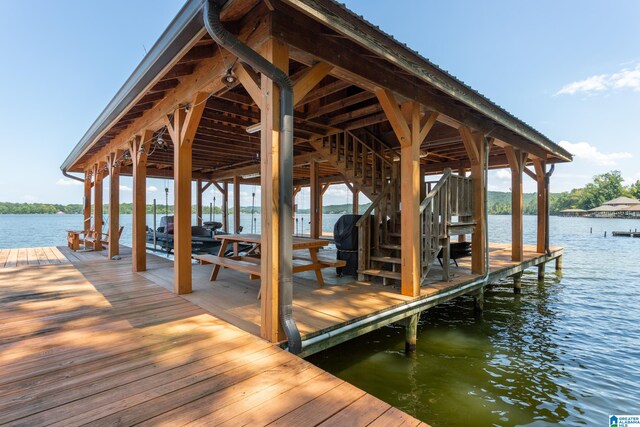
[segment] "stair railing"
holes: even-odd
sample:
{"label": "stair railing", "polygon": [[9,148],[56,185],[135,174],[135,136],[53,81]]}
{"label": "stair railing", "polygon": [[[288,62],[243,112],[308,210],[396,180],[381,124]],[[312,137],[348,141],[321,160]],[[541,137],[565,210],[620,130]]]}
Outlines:
{"label": "stair railing", "polygon": [[362,138],[349,131],[338,133],[322,137],[322,147],[326,150],[336,163],[341,165],[351,180],[362,182],[362,186],[370,190],[369,196],[374,196],[378,194],[392,177],[394,155],[392,150],[385,146],[378,140],[374,140],[366,135]]}
{"label": "stair railing", "polygon": [[[371,264],[371,256],[372,250],[377,253],[380,244],[386,241],[387,237],[387,229],[386,222],[388,219],[388,210],[391,204],[391,199],[392,189],[396,183],[392,180],[386,185],[357,222],[356,226],[358,229],[358,270],[361,271],[368,269]],[[358,280],[364,280],[365,276],[358,272]]]}
{"label": "stair railing", "polygon": [[420,206],[421,242],[421,269],[422,275],[421,280],[424,281],[429,273],[431,265],[442,248],[443,253],[442,259],[443,267],[443,280],[448,281],[450,277],[449,272],[449,239],[447,227],[451,219],[450,188],[451,169],[447,168],[439,181],[430,190]]}

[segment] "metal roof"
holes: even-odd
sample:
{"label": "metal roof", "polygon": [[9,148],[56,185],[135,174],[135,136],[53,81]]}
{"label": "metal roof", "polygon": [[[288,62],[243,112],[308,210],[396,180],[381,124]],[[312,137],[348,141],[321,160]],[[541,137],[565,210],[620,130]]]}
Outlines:
{"label": "metal roof", "polygon": [[[201,11],[205,0],[188,0],[141,62],[67,157],[61,166],[61,170],[66,171],[79,158],[103,135],[132,103],[150,84],[153,80],[204,27]],[[402,44],[389,35],[334,0],[323,0],[337,5],[387,39],[397,44],[398,48],[416,56],[428,66],[435,69],[452,83],[470,93],[478,99],[478,106],[487,105],[491,108],[480,108],[476,105],[470,106],[548,151],[554,150],[567,160],[571,160],[572,155],[543,135],[455,77],[431,62],[417,52]],[[427,82],[457,99],[456,94],[434,82]],[[536,138],[522,134],[521,127]],[[493,117],[497,114],[504,119],[500,120]]]}

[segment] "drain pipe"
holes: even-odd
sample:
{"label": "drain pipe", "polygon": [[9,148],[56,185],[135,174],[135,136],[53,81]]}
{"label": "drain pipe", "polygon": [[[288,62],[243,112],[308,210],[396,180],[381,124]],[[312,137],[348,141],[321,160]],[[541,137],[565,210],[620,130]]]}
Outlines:
{"label": "drain pipe", "polygon": [[292,314],[293,287],[292,278],[292,243],[293,229],[292,220],[293,180],[292,172],[293,156],[293,87],[288,75],[267,60],[224,28],[220,20],[221,6],[216,0],[206,0],[204,8],[204,24],[210,36],[221,46],[258,71],[270,78],[280,88],[280,149],[279,206],[280,210],[279,225],[279,245],[280,249],[279,270],[279,319],[288,340],[288,349],[291,353],[298,354],[302,348],[300,334]]}
{"label": "drain pipe", "polygon": [[84,183],[86,181],[82,178],[80,178],[69,174],[66,170],[62,170],[62,172],[63,176],[64,176],[71,179]]}

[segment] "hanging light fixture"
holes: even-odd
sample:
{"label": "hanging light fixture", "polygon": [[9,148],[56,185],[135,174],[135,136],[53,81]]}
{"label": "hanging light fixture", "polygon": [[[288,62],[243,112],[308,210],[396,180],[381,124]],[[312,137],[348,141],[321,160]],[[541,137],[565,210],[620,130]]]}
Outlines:
{"label": "hanging light fixture", "polygon": [[225,75],[223,76],[222,81],[228,88],[230,88],[235,85],[236,81],[237,83],[237,78],[233,73],[231,68],[228,68]]}

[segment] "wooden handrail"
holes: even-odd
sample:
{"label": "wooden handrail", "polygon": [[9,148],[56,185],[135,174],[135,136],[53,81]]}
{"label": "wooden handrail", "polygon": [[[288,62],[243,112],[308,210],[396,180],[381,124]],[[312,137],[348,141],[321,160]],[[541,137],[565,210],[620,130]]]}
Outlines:
{"label": "wooden handrail", "polygon": [[381,155],[363,140],[355,135],[351,132],[349,131],[345,131],[345,133],[349,135],[356,141],[371,151],[373,155],[374,155],[379,158],[388,165],[391,166],[392,162],[388,160],[388,159]]}
{"label": "wooden handrail", "polygon": [[431,202],[433,198],[440,190],[450,177],[452,172],[450,168],[445,168],[443,175],[434,188],[429,192],[425,198],[421,203],[420,208],[420,214],[422,214],[424,210],[428,207]]}
{"label": "wooden handrail", "polygon": [[357,227],[361,226],[365,221],[371,214],[375,208],[379,205],[384,198],[390,191],[393,186],[393,182],[389,182],[383,189],[382,191],[371,204],[367,210],[363,213],[361,218],[355,223]]}

